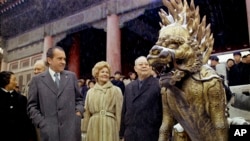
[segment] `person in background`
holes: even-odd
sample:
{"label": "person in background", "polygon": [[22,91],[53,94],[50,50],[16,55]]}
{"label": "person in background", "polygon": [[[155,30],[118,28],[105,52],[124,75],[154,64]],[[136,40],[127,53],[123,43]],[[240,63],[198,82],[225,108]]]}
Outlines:
{"label": "person in background", "polygon": [[[79,79],[78,82],[79,91],[82,92],[84,87],[85,85],[85,80],[83,79]],[[83,94],[84,93],[82,93],[82,94]]]}
{"label": "person in background", "polygon": [[88,79],[87,79],[86,83],[87,81],[86,86],[84,89],[84,92],[82,89],[83,98],[84,103],[85,102],[86,96],[89,89],[94,87],[94,86],[96,82],[94,80]]}
{"label": "person in background", "polygon": [[240,54],[242,53],[237,51],[233,53],[233,57],[234,57],[235,64],[237,64],[241,63],[242,56],[241,58],[242,55]]}
{"label": "person in background", "polygon": [[125,78],[125,76],[124,75],[120,75],[120,79],[119,80],[123,82]]}
{"label": "person in background", "polygon": [[80,91],[83,96],[84,101],[85,100],[86,94],[89,88],[88,84],[91,79],[90,78],[86,78],[84,84],[83,83],[82,87]]}
{"label": "person in background", "polygon": [[[33,66],[33,74],[36,75],[41,73],[45,71],[46,69],[46,64],[44,60],[37,60]],[[24,96],[28,97],[28,92],[30,84],[31,79],[26,85],[24,89],[23,94]]]}
{"label": "person in background", "polygon": [[215,70],[216,70],[216,65],[219,64],[219,58],[216,56],[211,56],[210,58],[211,62],[210,66]]}
{"label": "person in background", "polygon": [[129,72],[128,76],[129,74],[129,79],[132,81],[136,80],[137,75],[136,74],[135,72]]}
{"label": "person in background", "polygon": [[83,88],[82,87],[84,84],[84,79],[80,79],[79,78],[78,83],[79,88]]}
{"label": "person in background", "polygon": [[230,85],[229,86],[243,85],[248,84],[250,83],[250,78],[249,73],[250,69],[249,71],[248,66],[247,64],[242,62],[241,59],[241,52],[235,52],[233,53],[235,64],[230,71],[231,75],[232,74],[229,80],[230,81]]}
{"label": "person in background", "polygon": [[226,63],[227,70],[229,70],[234,66],[235,62],[233,59],[229,58]]}
{"label": "person in background", "polygon": [[243,55],[245,56],[242,56],[241,62],[244,63],[246,63],[247,59],[247,55]]}
{"label": "person in background", "polygon": [[85,141],[119,141],[119,130],[120,126],[121,112],[123,97],[120,88],[114,85],[110,82],[111,68],[108,63],[104,61],[99,61],[101,62],[96,63],[92,70],[92,74],[96,81],[96,83],[94,87],[88,90],[85,102],[85,109],[83,122],[82,127],[82,132],[86,133],[86,137]]}
{"label": "person in background", "polygon": [[125,86],[129,84],[131,82],[135,80],[136,80],[136,73],[131,71],[131,72],[128,73],[128,79],[124,79],[124,81],[123,81]]}
{"label": "person in background", "polygon": [[232,68],[235,64],[235,63],[234,59],[229,58],[226,63],[226,67],[227,75],[228,86],[232,86],[231,85],[230,79],[234,77],[231,70],[232,70]]}
{"label": "person in background", "polygon": [[121,76],[121,72],[120,71],[116,71],[114,74],[114,79],[110,81],[113,83],[113,84],[117,86],[121,89],[122,93],[124,93],[125,87],[124,83],[122,83],[124,82],[120,80]]}
{"label": "person in background", "polygon": [[243,76],[244,80],[243,80],[245,84],[250,84],[250,54],[247,54],[246,57],[246,62],[244,64]]}
{"label": "person in background", "polygon": [[34,75],[40,74],[41,73],[45,71],[46,69],[46,65],[45,61],[41,59],[42,60],[37,60],[34,65],[33,69],[34,71]]}
{"label": "person in background", "polygon": [[0,74],[0,120],[1,122],[0,131],[1,140],[12,141],[36,141],[35,130],[34,125],[33,127],[32,123],[27,114],[26,108],[27,104],[27,98],[19,93],[15,91],[15,86],[16,88],[17,82],[16,77],[14,73],[9,71],[2,71]]}
{"label": "person in background", "polygon": [[159,131],[162,121],[162,100],[160,91],[161,89],[159,84],[159,80],[151,75],[152,68],[149,64],[146,57],[140,56],[135,60],[135,64],[134,69],[138,76],[138,79],[128,84],[125,88],[124,99],[122,109],[121,125],[120,132],[120,136],[121,140],[130,141],[158,141],[159,135]]}
{"label": "person in background", "polygon": [[94,86],[96,82],[94,80],[90,80],[88,83],[88,87],[89,89],[94,87]]}
{"label": "person in background", "polygon": [[77,79],[75,73],[68,71],[64,70],[66,63],[66,56],[64,50],[60,47],[56,46],[48,49],[47,54],[47,61],[48,69],[44,72],[37,75],[32,78],[30,85],[28,99],[28,105],[27,109],[29,116],[32,120],[35,126],[39,129],[40,133],[41,141],[81,141],[81,120],[83,116],[83,101],[77,83]]}

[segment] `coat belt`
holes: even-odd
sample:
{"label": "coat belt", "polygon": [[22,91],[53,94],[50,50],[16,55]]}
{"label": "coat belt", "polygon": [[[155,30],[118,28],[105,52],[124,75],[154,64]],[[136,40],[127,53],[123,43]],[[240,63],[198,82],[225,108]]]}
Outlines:
{"label": "coat belt", "polygon": [[110,117],[115,118],[115,117],[114,113],[109,112],[105,110],[100,110],[100,111],[93,114],[93,116],[99,116],[97,115],[102,116],[106,116]]}

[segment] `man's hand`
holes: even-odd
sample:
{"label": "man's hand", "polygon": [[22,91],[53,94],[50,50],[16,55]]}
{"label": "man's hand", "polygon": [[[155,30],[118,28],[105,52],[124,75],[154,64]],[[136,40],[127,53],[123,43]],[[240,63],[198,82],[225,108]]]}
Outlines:
{"label": "man's hand", "polygon": [[78,111],[77,110],[76,115],[82,117],[81,113]]}

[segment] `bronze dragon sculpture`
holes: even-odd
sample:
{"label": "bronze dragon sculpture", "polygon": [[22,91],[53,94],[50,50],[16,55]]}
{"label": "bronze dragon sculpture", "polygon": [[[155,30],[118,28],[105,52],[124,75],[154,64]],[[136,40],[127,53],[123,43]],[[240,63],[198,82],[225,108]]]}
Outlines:
{"label": "bronze dragon sculpture", "polygon": [[213,49],[214,39],[210,29],[210,24],[206,25],[206,17],[204,16],[201,21],[199,13],[199,6],[195,7],[193,0],[188,4],[186,0],[163,0],[163,4],[167,7],[168,13],[162,9],[159,13],[161,20],[158,41],[156,43],[151,49],[147,57],[150,64],[155,68],[163,66],[164,70],[160,78],[160,84],[162,89],[163,107],[163,120],[160,131],[159,141],[167,141],[171,140],[173,125],[177,122],[181,124],[187,134],[189,139],[193,141],[228,141],[228,127],[226,111],[226,101],[224,88],[222,82],[222,80],[212,68],[206,65],[211,53]]}

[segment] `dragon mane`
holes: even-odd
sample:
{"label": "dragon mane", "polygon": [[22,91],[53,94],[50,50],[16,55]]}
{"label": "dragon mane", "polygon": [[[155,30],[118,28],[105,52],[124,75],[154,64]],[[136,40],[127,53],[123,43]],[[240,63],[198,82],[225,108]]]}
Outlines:
{"label": "dragon mane", "polygon": [[[206,17],[205,15],[200,23],[200,19],[199,9],[198,5],[195,9],[194,1],[192,0],[191,1],[190,6],[188,5],[186,0],[184,0],[184,4],[181,0],[163,0],[163,4],[168,8],[169,15],[162,9],[160,10],[159,15],[161,19],[161,20],[160,24],[161,28],[168,26],[174,25],[175,23],[179,24],[188,31],[190,36],[189,43],[193,48],[197,55],[197,62],[198,60],[201,64],[195,67],[199,67],[203,64],[206,64],[208,60],[213,49],[214,39],[210,29],[210,25],[209,23],[206,27]],[[165,47],[167,46],[164,46],[164,41],[160,40],[158,40],[157,45],[160,45]],[[195,69],[197,72],[197,68]]]}

